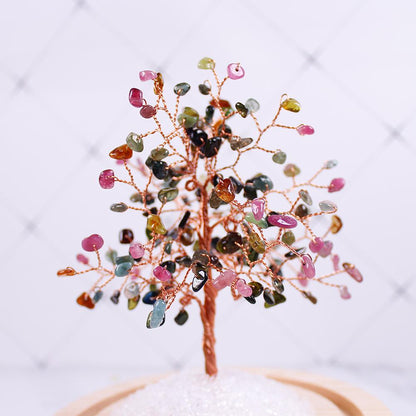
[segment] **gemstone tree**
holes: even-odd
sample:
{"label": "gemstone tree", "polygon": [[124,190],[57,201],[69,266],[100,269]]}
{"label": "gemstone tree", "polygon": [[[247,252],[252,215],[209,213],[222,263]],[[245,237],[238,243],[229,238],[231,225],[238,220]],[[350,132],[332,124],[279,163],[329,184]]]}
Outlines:
{"label": "gemstone tree", "polygon": [[[123,185],[133,189],[130,201],[113,203],[110,208],[115,214],[135,210],[146,218],[143,232],[138,235],[136,230],[124,229],[119,232],[119,242],[127,247],[120,254],[110,248],[105,254],[108,264],[104,264],[100,251],[104,244],[102,237],[94,233],[81,242],[84,251],[95,253],[96,265],[84,254],[77,254],[80,270],[68,267],[58,271],[58,276],[78,276],[95,271],[99,276],[91,289],[77,297],[78,304],[92,310],[102,298],[106,287],[113,286],[108,298],[116,305],[125,297],[130,311],[141,302],[152,306],[146,321],[147,328],[156,328],[162,325],[174,301],[179,300],[180,309],[174,320],[179,325],[185,324],[189,316],[187,308],[193,301],[198,305],[203,328],[203,348],[206,372],[211,376],[217,373],[214,330],[217,292],[228,288],[234,300],[242,298],[255,305],[262,296],[266,309],[287,301],[285,287],[293,289],[315,305],[317,299],[305,286],[320,284],[338,291],[343,300],[351,297],[345,283],[328,280],[344,273],[361,283],[363,277],[352,263],[340,263],[339,255],[333,253],[333,244],[328,236],[339,232],[342,227],[335,202],[324,199],[314,205],[310,191],[334,193],[341,190],[346,182],[341,178],[333,178],[327,186],[316,183],[318,176],[337,165],[335,161],[327,161],[310,179],[298,181],[301,169],[293,163],[286,163],[287,155],[282,149],[264,147],[265,135],[276,127],[292,130],[302,136],[314,134],[314,128],[308,125],[288,126],[277,123],[281,111],[297,113],[302,108],[296,99],[283,95],[274,117],[267,126],[262,128],[255,114],[261,106],[254,98],[233,105],[221,97],[225,82],[236,82],[246,74],[239,62],[228,65],[226,78],[220,80],[214,59],[202,58],[197,67],[212,74],[213,83],[207,80],[198,86],[199,93],[209,97],[209,102],[202,115],[194,108],[185,105],[180,112],[180,101],[192,88],[187,82],[180,82],[166,94],[162,74],[147,70],[139,72],[141,82],[153,84],[153,93],[145,94],[139,88],[131,88],[129,102],[144,119],[153,119],[155,127],[148,132],[128,134],[125,142],[108,153],[124,170],[124,175],[116,174],[113,169],[107,169],[99,174],[99,184],[104,190]],[[271,178],[261,173],[247,179],[237,168],[244,155],[252,151],[264,152],[277,166],[282,165],[282,182],[287,176],[288,186],[275,189]],[[253,137],[242,137],[230,127],[235,117],[242,117],[253,124]],[[311,229],[315,218],[331,215],[328,227],[318,235]],[[234,157],[234,163],[221,163],[222,152],[230,152]],[[133,155],[143,152],[145,148],[150,150],[145,163]],[[174,108],[169,108],[166,97],[169,93],[176,96]],[[326,262],[327,272],[316,273],[317,265]]]}

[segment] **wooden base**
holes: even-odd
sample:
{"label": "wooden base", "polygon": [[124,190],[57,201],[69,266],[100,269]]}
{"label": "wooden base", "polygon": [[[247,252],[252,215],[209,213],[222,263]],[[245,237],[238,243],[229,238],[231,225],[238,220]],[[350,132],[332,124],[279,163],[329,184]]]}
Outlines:
{"label": "wooden base", "polygon": [[[288,385],[297,391],[299,395],[309,400],[317,416],[392,416],[390,411],[377,399],[365,392],[349,384],[315,374],[284,370],[249,369],[248,371],[259,374]],[[133,381],[105,389],[83,398],[69,405],[54,415],[56,416],[110,416],[113,408],[117,406],[119,401],[137,390],[162,378],[163,377],[150,377]]]}

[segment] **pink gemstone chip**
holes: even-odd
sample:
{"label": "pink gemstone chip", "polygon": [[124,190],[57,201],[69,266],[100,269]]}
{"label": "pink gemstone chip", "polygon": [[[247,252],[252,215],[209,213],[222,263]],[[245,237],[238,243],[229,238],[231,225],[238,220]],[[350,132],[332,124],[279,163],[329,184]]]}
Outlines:
{"label": "pink gemstone chip", "polygon": [[338,255],[336,254],[332,256],[332,260],[333,266],[335,271],[338,271],[339,269],[339,263],[340,259]]}
{"label": "pink gemstone chip", "polygon": [[340,191],[345,185],[345,180],[342,178],[334,178],[331,182],[328,188],[328,192],[331,193]]}
{"label": "pink gemstone chip", "polygon": [[331,241],[327,240],[328,241],[324,241],[324,243],[318,254],[322,257],[324,258],[329,256],[330,255],[333,248],[333,244]]}
{"label": "pink gemstone chip", "polygon": [[88,237],[84,239],[83,239],[81,243],[82,247],[85,251],[92,252],[96,250],[100,250],[104,244],[104,240],[103,239],[100,235],[96,234],[93,234]]}
{"label": "pink gemstone chip", "polygon": [[244,297],[248,297],[252,295],[252,288],[248,285],[246,283],[244,279],[238,279],[236,283],[236,289],[239,294]]}
{"label": "pink gemstone chip", "polygon": [[324,245],[324,241],[320,238],[318,236],[315,240],[311,240],[309,244],[309,248],[313,253],[317,253],[322,249]]}
{"label": "pink gemstone chip", "polygon": [[308,285],[308,280],[305,276],[303,272],[304,271],[300,271],[297,276],[299,284],[304,287],[307,287]]}
{"label": "pink gemstone chip", "polygon": [[233,270],[231,270],[227,269],[227,270],[222,271],[219,276],[215,279],[212,282],[215,288],[218,290],[224,289],[225,287],[230,286],[235,279],[237,275]]}
{"label": "pink gemstone chip", "polygon": [[267,221],[272,225],[278,226],[278,227],[287,229],[290,228],[295,228],[297,225],[297,220],[292,217],[286,215],[276,214],[272,214],[267,217]]}
{"label": "pink gemstone chip", "polygon": [[149,119],[147,118],[152,118],[155,114],[156,116],[156,110],[153,106],[149,105],[145,105],[141,108],[140,113],[140,115],[144,118]]}
{"label": "pink gemstone chip", "polygon": [[355,280],[359,283],[363,281],[363,277],[359,270],[354,266],[355,267],[348,267],[345,269],[348,274]]}
{"label": "pink gemstone chip", "polygon": [[157,75],[154,71],[148,70],[142,70],[144,71],[140,71],[139,76],[140,80],[143,81],[154,80],[157,76]]}
{"label": "pink gemstone chip", "polygon": [[302,136],[306,135],[310,135],[314,134],[315,131],[313,127],[308,125],[304,125],[302,124],[297,127],[296,128],[297,132]]}
{"label": "pink gemstone chip", "polygon": [[172,277],[171,273],[165,268],[164,267],[159,265],[153,271],[153,275],[158,279],[161,281],[167,281],[171,279]]}
{"label": "pink gemstone chip", "polygon": [[227,70],[228,77],[233,80],[235,80],[243,78],[245,74],[245,72],[242,66],[238,63],[232,63],[228,65]]}
{"label": "pink gemstone chip", "polygon": [[89,264],[89,260],[86,256],[82,254],[78,254],[76,257],[77,261],[78,261],[83,264],[87,265]]}
{"label": "pink gemstone chip", "polygon": [[99,176],[99,182],[100,186],[104,189],[110,189],[114,187],[115,180],[114,177],[114,172],[111,168],[106,170],[102,171]]}
{"label": "pink gemstone chip", "polygon": [[134,242],[132,243],[131,244],[129,250],[130,255],[135,259],[139,259],[142,258],[145,252],[143,245],[139,243],[135,242]]}
{"label": "pink gemstone chip", "polygon": [[302,256],[302,270],[305,277],[310,279],[314,277],[315,277],[315,268],[314,264],[310,255],[306,254]]}
{"label": "pink gemstone chip", "polygon": [[140,270],[138,266],[133,266],[129,273],[130,278],[133,280],[137,279],[140,275]]}
{"label": "pink gemstone chip", "polygon": [[131,88],[129,94],[129,101],[131,105],[138,108],[143,106],[143,92],[139,89],[135,88]]}
{"label": "pink gemstone chip", "polygon": [[341,298],[347,300],[351,298],[351,294],[349,292],[347,287],[345,286],[344,286],[340,288],[340,294]]}
{"label": "pink gemstone chip", "polygon": [[256,221],[257,220],[258,221],[262,219],[264,214],[265,208],[265,203],[264,199],[260,198],[255,198],[257,199],[252,200],[251,206],[253,215]]}

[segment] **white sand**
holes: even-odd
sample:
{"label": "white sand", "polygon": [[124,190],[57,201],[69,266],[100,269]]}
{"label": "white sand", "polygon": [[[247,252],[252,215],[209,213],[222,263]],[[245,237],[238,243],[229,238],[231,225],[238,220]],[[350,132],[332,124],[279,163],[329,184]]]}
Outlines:
{"label": "white sand", "polygon": [[299,397],[293,390],[282,384],[262,376],[235,370],[226,370],[220,372],[218,376],[214,379],[197,372],[184,372],[171,376],[134,393],[123,400],[119,408],[115,409],[112,416],[263,416],[313,416],[314,414],[307,402]]}

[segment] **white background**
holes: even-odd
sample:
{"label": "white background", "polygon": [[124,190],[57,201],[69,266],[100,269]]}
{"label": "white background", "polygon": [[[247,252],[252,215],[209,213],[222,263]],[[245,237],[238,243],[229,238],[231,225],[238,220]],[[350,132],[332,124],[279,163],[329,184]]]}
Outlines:
{"label": "white background", "polygon": [[[340,166],[325,177],[342,176],[348,181],[344,191],[334,196],[346,226],[336,239],[336,252],[358,265],[366,280],[362,285],[351,283],[352,300],[344,303],[335,291],[315,290],[320,302],[315,306],[291,292],[287,304],[266,312],[245,302],[232,303],[226,293],[221,294],[217,321],[218,351],[220,365],[262,366],[309,369],[354,382],[378,395],[399,415],[412,415],[416,385],[415,336],[416,290],[414,264],[414,179],[416,174],[415,115],[416,31],[414,21],[415,7],[412,1],[256,1],[252,0],[206,1],[22,1],[2,2],[0,21],[0,78],[1,186],[0,191],[2,299],[0,303],[0,407],[3,415],[49,415],[68,402],[96,389],[130,377],[202,365],[200,346],[201,329],[196,309],[190,309],[191,320],[181,329],[170,320],[158,332],[145,329],[145,304],[128,313],[123,305],[116,308],[106,299],[92,312],[76,306],[74,300],[91,282],[56,278],[56,269],[73,263],[83,237],[97,231],[109,242],[116,241],[119,228],[131,225],[138,217],[111,213],[107,207],[125,196],[122,192],[100,190],[96,174],[112,165],[106,154],[132,131],[143,132],[149,126],[126,101],[129,88],[139,86],[138,71],[146,68],[162,71],[169,89],[179,81],[189,81],[197,98],[196,85],[208,76],[195,67],[201,56],[214,57],[222,74],[229,62],[242,62],[247,76],[228,90],[232,103],[253,96],[263,105],[260,116],[265,122],[284,91],[300,100],[304,110],[292,118],[293,123],[306,122],[316,127],[316,136],[305,138],[279,131],[266,139],[287,151],[290,159],[301,165],[306,178],[327,159],[337,158]],[[255,173],[263,159],[258,154],[247,167]]]}

